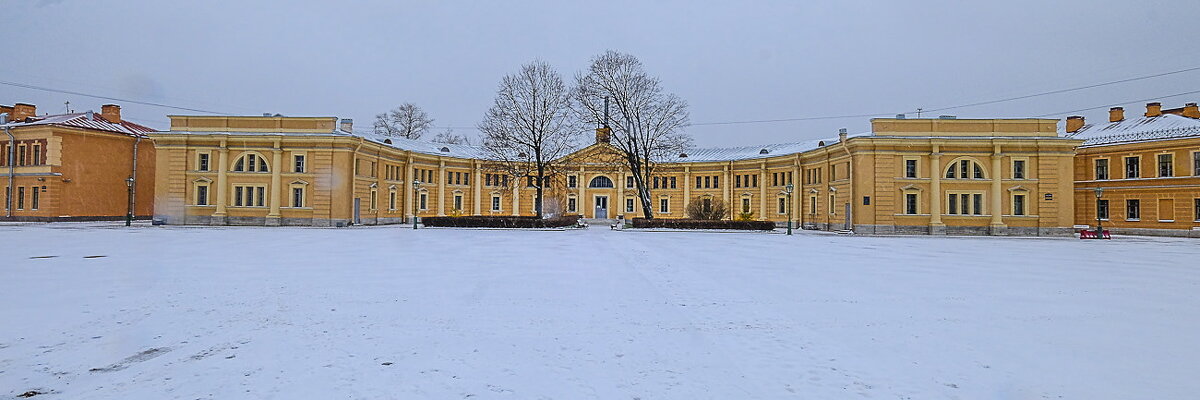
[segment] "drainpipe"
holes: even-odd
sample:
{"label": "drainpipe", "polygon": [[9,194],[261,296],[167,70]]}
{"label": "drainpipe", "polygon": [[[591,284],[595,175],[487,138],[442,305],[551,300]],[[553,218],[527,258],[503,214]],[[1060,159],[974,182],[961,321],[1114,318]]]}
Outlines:
{"label": "drainpipe", "polygon": [[[6,217],[12,217],[12,192],[15,175],[15,169],[14,165],[15,159],[15,137],[12,135],[9,127],[5,125],[4,130],[9,139],[7,159],[7,163],[9,167],[8,176],[8,180],[6,188]],[[0,124],[8,124],[9,113],[0,114]]]}
{"label": "drainpipe", "polygon": [[138,153],[140,142],[142,138],[141,134],[137,134],[132,154],[132,164],[131,177],[132,183],[130,189],[128,210],[129,214],[130,220],[136,215],[136,196]]}
{"label": "drainpipe", "polygon": [[853,170],[853,159],[848,149],[848,136],[846,127],[839,129],[839,138],[843,146],[843,150],[848,157],[847,179],[849,180],[849,204],[850,206],[847,212],[850,215],[846,216],[849,220],[848,229],[851,233],[854,233],[854,205],[856,201],[854,189]]}

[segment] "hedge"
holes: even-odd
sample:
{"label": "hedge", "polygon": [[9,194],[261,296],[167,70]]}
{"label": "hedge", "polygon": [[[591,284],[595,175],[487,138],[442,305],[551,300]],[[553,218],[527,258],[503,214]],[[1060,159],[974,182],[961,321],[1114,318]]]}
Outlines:
{"label": "hedge", "polygon": [[449,217],[424,217],[420,219],[422,224],[428,227],[467,227],[490,228],[553,228],[573,226],[577,224],[581,216],[577,215],[570,215],[544,219],[534,216],[471,216]]}
{"label": "hedge", "polygon": [[673,219],[657,219],[635,218],[631,222],[634,228],[659,228],[682,229],[718,229],[741,230],[771,230],[775,229],[775,223],[770,221],[742,221],[720,220]]}

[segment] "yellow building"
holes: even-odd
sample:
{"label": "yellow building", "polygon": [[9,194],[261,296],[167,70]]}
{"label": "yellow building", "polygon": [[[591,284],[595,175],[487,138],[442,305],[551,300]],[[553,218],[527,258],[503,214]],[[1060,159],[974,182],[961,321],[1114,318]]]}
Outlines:
{"label": "yellow building", "polygon": [[[1150,235],[1200,237],[1200,110],[1194,102],[1179,108],[1164,111],[1159,103],[1148,103],[1145,112],[1141,117],[1126,118],[1123,107],[1112,108],[1107,122],[1089,124],[1081,117],[1068,117],[1066,130],[1071,137],[1085,141],[1078,149],[1074,167],[1075,181],[1076,225],[1096,227],[1098,217],[1104,227],[1115,233]],[[1096,197],[1096,188],[1101,188],[1101,197]]]}
{"label": "yellow building", "polygon": [[[851,229],[863,233],[997,234],[1045,235],[1070,233],[1074,204],[1070,201],[1072,148],[1080,141],[1057,136],[1054,120],[875,119],[872,133],[777,145],[695,149],[661,161],[649,183],[655,217],[685,218],[684,208],[692,199],[729,204],[733,217],[785,222],[790,212],[796,224],[812,229]],[[333,118],[172,116],[171,131],[152,134],[157,148],[156,219],[167,224],[220,224],[341,226],[349,224],[383,224],[410,221],[412,216],[479,215],[534,215],[534,191],[529,178],[508,176],[491,167],[480,148],[353,133],[350,121]],[[613,151],[599,134],[595,142],[565,157],[547,195],[548,210],[600,219],[641,216],[642,211],[630,173],[606,155]],[[796,184],[790,203],[784,189],[789,182]]]}

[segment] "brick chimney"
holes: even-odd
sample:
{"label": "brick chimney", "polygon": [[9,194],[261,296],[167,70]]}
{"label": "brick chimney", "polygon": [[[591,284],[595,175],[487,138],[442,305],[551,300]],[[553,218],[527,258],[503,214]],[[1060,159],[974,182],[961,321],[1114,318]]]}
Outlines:
{"label": "brick chimney", "polygon": [[1157,117],[1162,115],[1161,103],[1157,102],[1150,102],[1152,103],[1147,103],[1146,107],[1146,111],[1144,116],[1149,117]]}
{"label": "brick chimney", "polygon": [[595,143],[610,143],[611,137],[611,133],[610,128],[603,126],[595,129]]}
{"label": "brick chimney", "polygon": [[1111,107],[1109,114],[1109,122],[1119,122],[1125,120],[1123,107]]}
{"label": "brick chimney", "polygon": [[10,116],[10,121],[23,121],[27,118],[36,116],[36,106],[28,103],[16,103],[13,108],[13,112]]}
{"label": "brick chimney", "polygon": [[353,133],[353,119],[341,119],[339,129],[347,133]]}
{"label": "brick chimney", "polygon": [[111,123],[118,124],[121,122],[121,110],[120,106],[113,104],[106,104],[101,106],[101,117]]}
{"label": "brick chimney", "polygon": [[1085,120],[1083,116],[1076,115],[1067,117],[1066,122],[1066,133],[1075,133],[1079,131],[1085,124]]}
{"label": "brick chimney", "polygon": [[1194,103],[1188,103],[1183,107],[1182,116],[1194,119],[1200,119],[1200,107],[1198,107],[1197,103],[1193,102]]}

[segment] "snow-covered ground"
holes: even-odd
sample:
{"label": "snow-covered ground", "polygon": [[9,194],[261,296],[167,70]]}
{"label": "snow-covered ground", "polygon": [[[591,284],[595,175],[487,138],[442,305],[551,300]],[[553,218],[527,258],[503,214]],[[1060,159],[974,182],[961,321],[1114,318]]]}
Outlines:
{"label": "snow-covered ground", "polygon": [[802,399],[1185,399],[1200,394],[1200,240],[1122,237],[1112,241],[1014,238],[853,237],[819,234],[623,232],[599,228],[578,231],[422,230],[394,227],[332,229],[124,227],[104,224],[0,225],[0,399],[32,390],[53,393],[34,398],[89,399]]}

